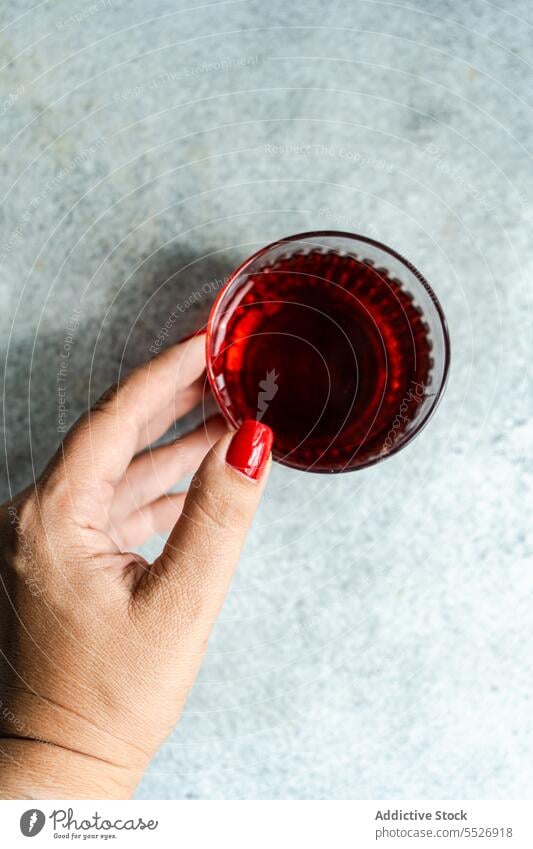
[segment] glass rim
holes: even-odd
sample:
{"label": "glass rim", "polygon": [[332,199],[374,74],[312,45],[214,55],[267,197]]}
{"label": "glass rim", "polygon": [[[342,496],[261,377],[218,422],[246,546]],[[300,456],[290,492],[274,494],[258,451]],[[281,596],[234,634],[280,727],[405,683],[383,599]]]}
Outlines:
{"label": "glass rim", "polygon": [[289,468],[319,474],[342,474],[359,470],[373,466],[393,456],[409,444],[424,428],[432,417],[440,402],[447,383],[451,359],[451,348],[448,327],[445,315],[439,300],[431,286],[415,265],[398,252],[379,241],[359,234],[334,230],[306,231],[278,239],[257,250],[243,261],[230,275],[212,305],[206,326],[206,372],[217,406],[232,427],[237,430],[239,425],[227,408],[216,382],[213,367],[213,328],[217,320],[221,304],[238,277],[255,260],[284,244],[322,237],[342,239],[370,245],[399,261],[416,279],[427,293],[436,310],[443,341],[443,360],[440,384],[433,398],[433,402],[425,415],[415,426],[413,430],[404,441],[394,445],[384,456],[377,456],[359,464],[353,465],[346,464],[343,468],[335,469],[304,467],[283,459],[275,458],[276,462]]}

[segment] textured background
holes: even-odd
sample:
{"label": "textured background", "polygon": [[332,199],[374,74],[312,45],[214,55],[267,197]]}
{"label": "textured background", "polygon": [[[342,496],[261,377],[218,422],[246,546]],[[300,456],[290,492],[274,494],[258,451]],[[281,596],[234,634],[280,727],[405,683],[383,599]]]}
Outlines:
{"label": "textured background", "polygon": [[[74,326],[67,386],[68,423],[117,376],[118,368],[142,362],[169,313],[206,282],[213,285],[254,249],[284,234],[320,227],[358,231],[388,243],[415,262],[434,287],[449,318],[454,364],[446,397],[431,424],[404,452],[380,466],[330,480],[277,467],[182,721],[156,758],[138,791],[139,798],[527,798],[533,791],[533,574],[529,531],[532,487],[529,368],[531,357],[530,289],[532,272],[533,9],[527,0],[369,2],[236,0],[192,5],[191,0],[3,0],[0,23],[1,335],[6,471],[3,496],[30,480],[59,441],[56,376],[69,327]],[[205,294],[184,312],[175,339],[205,319],[210,302]]]}

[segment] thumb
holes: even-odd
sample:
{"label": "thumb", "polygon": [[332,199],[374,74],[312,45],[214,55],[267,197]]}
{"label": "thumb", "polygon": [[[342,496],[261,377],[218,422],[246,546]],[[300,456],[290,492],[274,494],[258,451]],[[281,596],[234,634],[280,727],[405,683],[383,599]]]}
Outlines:
{"label": "thumb", "polygon": [[199,650],[204,648],[211,627],[220,609],[247,533],[256,511],[268,476],[273,436],[271,429],[257,421],[244,421],[236,433],[225,434],[209,451],[192,481],[181,515],[172,532],[162,553],[149,572],[145,573],[135,592],[142,597],[142,609],[161,629],[161,617],[172,622],[182,638],[187,634],[191,635]]}

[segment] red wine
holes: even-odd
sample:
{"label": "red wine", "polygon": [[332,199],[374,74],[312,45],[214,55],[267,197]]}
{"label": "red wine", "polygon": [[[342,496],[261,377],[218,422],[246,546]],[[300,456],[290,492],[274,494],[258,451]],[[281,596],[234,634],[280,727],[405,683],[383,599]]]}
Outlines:
{"label": "red wine", "polygon": [[315,471],[334,471],[366,465],[388,454],[414,420],[428,391],[432,362],[428,326],[421,311],[399,281],[369,261],[328,250],[313,250],[279,258],[275,263],[249,275],[224,314],[224,335],[216,343],[213,360],[214,377],[234,420],[259,419],[274,431],[274,457],[283,463]]}

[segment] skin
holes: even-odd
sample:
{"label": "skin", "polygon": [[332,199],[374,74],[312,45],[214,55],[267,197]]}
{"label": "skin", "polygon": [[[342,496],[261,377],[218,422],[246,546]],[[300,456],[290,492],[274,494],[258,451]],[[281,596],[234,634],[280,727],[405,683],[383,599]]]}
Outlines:
{"label": "skin", "polygon": [[[175,725],[196,675],[268,475],[270,462],[257,482],[246,477],[224,462],[232,436],[218,416],[174,443],[146,451],[179,418],[196,406],[202,398],[205,338],[201,336],[168,349],[112,389],[72,429],[38,481],[0,508],[0,790],[1,798],[129,798],[153,755]],[[161,555],[151,565],[129,550],[156,532],[172,531]],[[199,466],[187,494],[166,494],[168,489]]]}

